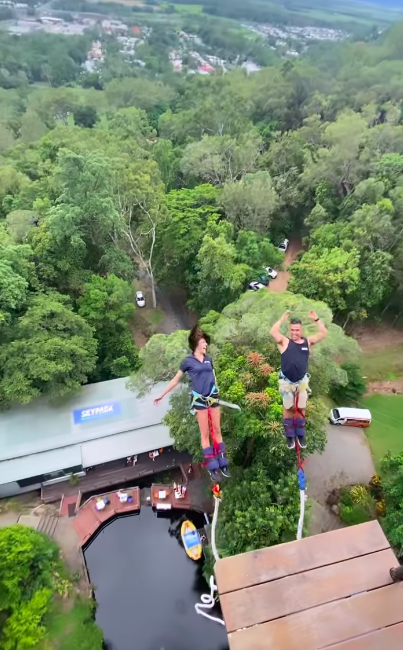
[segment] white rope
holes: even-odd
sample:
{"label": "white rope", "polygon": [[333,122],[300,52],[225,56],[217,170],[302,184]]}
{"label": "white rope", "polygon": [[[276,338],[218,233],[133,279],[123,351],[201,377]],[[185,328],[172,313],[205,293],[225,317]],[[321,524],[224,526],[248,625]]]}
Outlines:
{"label": "white rope", "polygon": [[[217,591],[217,587],[214,580],[214,576],[212,574],[209,581],[210,589],[210,594],[201,594],[201,603],[196,603],[195,608],[196,612],[212,621],[216,622],[222,625],[225,625],[224,621],[217,617],[212,616],[205,611],[213,608],[215,604],[215,595]],[[215,537],[220,499],[214,496],[215,503],[211,535],[211,542],[213,554],[215,561],[220,560],[217,549]]]}
{"label": "white rope", "polygon": [[215,537],[217,522],[218,518],[218,514],[220,502],[220,498],[214,496],[215,504],[213,517],[212,528],[212,533],[211,538],[213,555],[216,562],[220,559],[218,553],[216,546],[216,542]]}
{"label": "white rope", "polygon": [[300,490],[300,515],[298,523],[297,534],[297,540],[303,539],[302,538],[303,527],[304,521],[305,507],[305,503],[306,499],[305,490]]}

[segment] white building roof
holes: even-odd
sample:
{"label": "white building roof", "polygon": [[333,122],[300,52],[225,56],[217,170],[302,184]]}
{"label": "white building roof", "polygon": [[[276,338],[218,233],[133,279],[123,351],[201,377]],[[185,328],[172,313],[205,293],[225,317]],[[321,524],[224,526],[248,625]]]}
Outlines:
{"label": "white building roof", "polygon": [[82,387],[79,394],[73,398],[56,405],[43,398],[39,399],[28,405],[22,405],[0,414],[0,483],[5,483],[82,464],[86,467],[173,444],[168,427],[161,422],[169,409],[169,399],[164,400],[157,408],[152,402],[166,384],[158,384],[145,397],[138,397],[126,387],[128,379],[123,378]]}

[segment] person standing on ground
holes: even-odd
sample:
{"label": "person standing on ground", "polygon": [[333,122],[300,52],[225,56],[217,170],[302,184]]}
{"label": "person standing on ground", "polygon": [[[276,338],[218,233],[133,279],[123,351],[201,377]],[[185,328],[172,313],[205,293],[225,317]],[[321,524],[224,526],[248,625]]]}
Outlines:
{"label": "person standing on ground", "polygon": [[[327,336],[327,328],[314,311],[309,311],[309,318],[318,324],[318,334],[308,337],[304,337],[301,319],[293,318],[290,323],[289,338],[280,333],[281,325],[289,318],[291,311],[286,311],[270,330],[270,334],[276,342],[281,355],[281,371],[279,375],[279,388],[283,401],[283,420],[288,449],[295,448],[296,441],[300,448],[306,448],[305,431],[306,420],[305,411],[308,397],[309,383],[308,369],[310,349]],[[294,408],[297,394],[298,396],[298,413]]]}
{"label": "person standing on ground", "polygon": [[[230,476],[226,455],[226,448],[221,435],[219,402],[209,403],[209,398],[219,399],[212,359],[206,355],[207,348],[211,338],[196,325],[191,331],[188,339],[190,348],[192,352],[181,364],[180,369],[161,395],[153,401],[157,406],[163,397],[178,385],[183,375],[187,372],[190,379],[192,391],[192,398],[191,410],[195,412],[197,417],[200,431],[205,466],[214,481],[219,481],[220,473],[226,477]],[[218,444],[217,454],[210,442],[209,409],[215,439]]]}

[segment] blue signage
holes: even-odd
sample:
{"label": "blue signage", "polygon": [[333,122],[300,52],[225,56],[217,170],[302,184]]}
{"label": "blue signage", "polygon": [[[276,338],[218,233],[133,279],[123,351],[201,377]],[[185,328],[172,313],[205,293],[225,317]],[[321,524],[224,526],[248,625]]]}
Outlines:
{"label": "blue signage", "polygon": [[108,417],[120,415],[121,413],[121,404],[118,402],[112,402],[104,404],[97,405],[80,409],[73,410],[73,416],[75,425],[84,423],[90,421],[101,419]]}

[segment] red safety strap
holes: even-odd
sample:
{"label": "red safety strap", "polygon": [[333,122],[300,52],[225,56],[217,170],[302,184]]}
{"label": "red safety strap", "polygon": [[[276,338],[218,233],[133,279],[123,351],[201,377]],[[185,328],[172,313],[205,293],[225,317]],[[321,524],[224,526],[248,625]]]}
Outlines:
{"label": "red safety strap", "polygon": [[[294,410],[294,426],[296,426],[297,420],[297,414],[301,415],[303,419],[305,416],[301,410],[300,410],[298,405],[299,399],[299,393],[298,390],[295,397]],[[297,455],[298,469],[303,469],[304,462],[301,458],[301,456],[300,449],[298,443],[297,441],[295,447]]]}
{"label": "red safety strap", "polygon": [[209,426],[211,435],[213,442],[214,455],[218,455],[220,451],[219,444],[215,436],[213,424],[211,414],[211,410],[209,406],[208,411]]}
{"label": "red safety strap", "polygon": [[[211,415],[210,410],[210,406],[207,410],[208,412],[209,428],[210,432],[213,442],[213,454],[206,455],[205,454],[204,459],[215,458],[220,452],[219,444],[216,438],[214,433],[214,429]],[[206,461],[204,460],[202,464],[205,466],[206,465]]]}
{"label": "red safety strap", "polygon": [[304,463],[304,462],[301,458],[300,448],[299,447],[298,443],[296,443],[295,447],[297,455],[298,470],[299,469],[303,469]]}

